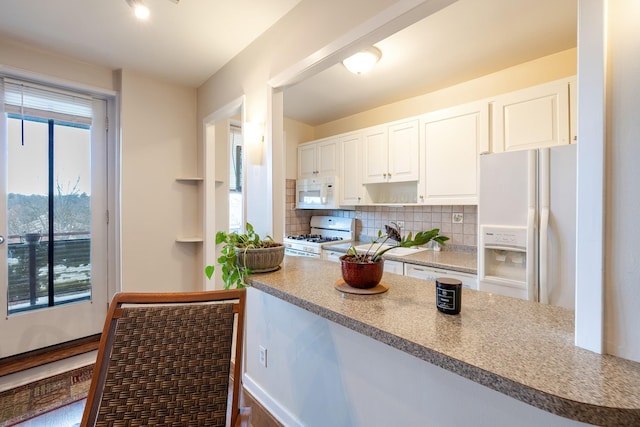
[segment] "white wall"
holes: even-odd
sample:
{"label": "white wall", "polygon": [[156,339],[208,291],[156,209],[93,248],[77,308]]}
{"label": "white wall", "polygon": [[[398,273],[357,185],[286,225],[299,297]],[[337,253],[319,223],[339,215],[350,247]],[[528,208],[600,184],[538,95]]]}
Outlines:
{"label": "white wall", "polygon": [[[346,3],[339,0],[314,1],[304,0],[277,23],[203,84],[198,90],[198,121],[215,112],[231,101],[245,94],[245,120],[251,122],[266,123],[275,111],[282,108],[282,93],[273,94],[268,82],[275,76],[318,52],[343,35],[350,32],[358,25],[399,3],[420,4],[421,0],[352,0]],[[284,231],[284,192],[274,198],[273,188],[283,182],[284,159],[275,159],[269,154],[264,156],[264,164],[247,166],[247,218],[259,234],[283,235]],[[281,124],[266,125],[265,147],[271,147],[273,153],[284,153],[282,135],[273,136],[270,131],[282,129]],[[444,0],[430,0],[426,3],[437,3]],[[202,134],[199,130],[198,140],[202,141]]]}
{"label": "white wall", "polygon": [[638,329],[640,322],[640,252],[638,244],[640,240],[640,193],[637,188],[638,178],[638,162],[640,158],[640,122],[638,118],[640,111],[640,28],[640,2],[633,0],[608,0],[608,23],[609,34],[608,53],[608,97],[606,106],[608,111],[606,144],[605,231],[606,240],[605,255],[605,352],[640,362],[640,333]]}
{"label": "white wall", "polygon": [[[258,290],[249,287],[247,297],[246,373],[243,385],[287,426],[350,426],[473,426],[477,427],[526,426],[585,426],[585,424],[557,416],[521,402],[367,337]],[[267,368],[260,365],[257,352],[258,345],[267,348]]]}
{"label": "white wall", "polygon": [[180,235],[192,236],[200,233],[198,187],[194,184],[177,183],[175,179],[180,176],[195,176],[197,171],[196,150],[196,89],[168,83],[132,71],[124,70],[120,74],[121,105],[122,169],[122,290],[127,291],[183,291],[202,289],[204,277],[200,258],[201,245],[190,243],[176,243],[175,238]]}
{"label": "white wall", "polygon": [[198,195],[196,187],[175,182],[176,176],[197,175],[196,89],[170,84],[151,77],[128,71],[118,73],[113,70],[45,52],[7,39],[0,39],[0,65],[76,85],[120,92],[121,100],[122,224],[122,289],[129,291],[159,291],[200,289],[204,280],[199,253],[201,247],[191,244],[175,244],[177,235],[194,235],[200,229]]}
{"label": "white wall", "polygon": [[284,120],[285,140],[286,172],[286,179],[297,179],[297,148],[298,144],[309,141],[314,140],[314,129],[313,127],[298,121],[285,117]]}
{"label": "white wall", "polygon": [[115,90],[116,86],[111,69],[90,64],[70,58],[48,53],[14,41],[0,38],[0,65],[23,70],[28,73],[36,73],[48,78],[61,79],[79,85],[86,85],[111,91]]}

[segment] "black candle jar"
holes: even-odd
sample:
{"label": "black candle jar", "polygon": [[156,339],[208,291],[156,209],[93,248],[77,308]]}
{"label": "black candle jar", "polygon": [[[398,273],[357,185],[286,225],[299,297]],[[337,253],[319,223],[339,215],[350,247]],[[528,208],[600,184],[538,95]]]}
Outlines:
{"label": "black candle jar", "polygon": [[436,305],[438,310],[447,314],[458,314],[461,309],[461,304],[462,282],[457,279],[443,277],[443,278],[436,278]]}

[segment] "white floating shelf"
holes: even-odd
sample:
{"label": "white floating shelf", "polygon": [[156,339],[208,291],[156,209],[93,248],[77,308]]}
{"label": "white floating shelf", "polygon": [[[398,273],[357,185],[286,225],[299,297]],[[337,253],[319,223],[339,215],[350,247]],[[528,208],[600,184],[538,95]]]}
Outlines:
{"label": "white floating shelf", "polygon": [[177,237],[176,240],[176,242],[181,243],[199,243],[203,242],[203,238],[201,237]]}
{"label": "white floating shelf", "polygon": [[203,181],[203,178],[201,177],[180,177],[176,178],[176,181],[183,182],[198,182]]}

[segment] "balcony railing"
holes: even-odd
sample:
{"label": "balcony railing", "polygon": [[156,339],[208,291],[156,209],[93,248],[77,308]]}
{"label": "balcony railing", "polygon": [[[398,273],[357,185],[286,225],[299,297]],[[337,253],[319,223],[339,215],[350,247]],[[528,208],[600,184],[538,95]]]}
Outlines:
{"label": "balcony railing", "polygon": [[[49,306],[49,243],[46,236],[41,236],[37,234],[29,234],[22,236],[9,236],[8,251],[8,311],[11,313]],[[54,234],[53,251],[53,304],[60,304],[73,301],[89,299],[91,294],[91,257],[90,253],[91,241],[89,232],[76,232],[72,233],[58,233]]]}

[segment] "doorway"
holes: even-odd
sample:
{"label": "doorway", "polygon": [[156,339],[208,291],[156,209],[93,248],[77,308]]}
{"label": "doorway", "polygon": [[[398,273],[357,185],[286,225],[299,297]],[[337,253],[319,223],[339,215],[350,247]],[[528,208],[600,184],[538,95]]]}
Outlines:
{"label": "doorway", "polygon": [[[205,186],[204,195],[204,265],[215,265],[220,253],[215,244],[215,233],[220,230],[243,232],[246,215],[246,198],[244,193],[246,178],[244,174],[246,163],[243,147],[244,100],[244,96],[230,103],[203,119],[204,135],[203,164]],[[216,267],[212,280],[206,283],[204,288],[208,290],[224,288],[224,284],[221,277],[220,269]]]}
{"label": "doorway", "polygon": [[3,242],[0,246],[0,310],[2,315],[0,331],[0,358],[6,357],[95,334],[101,331],[107,309],[107,243],[108,239],[107,206],[107,101],[88,95],[11,79],[0,79],[0,162],[5,173],[0,174],[0,230]]}

